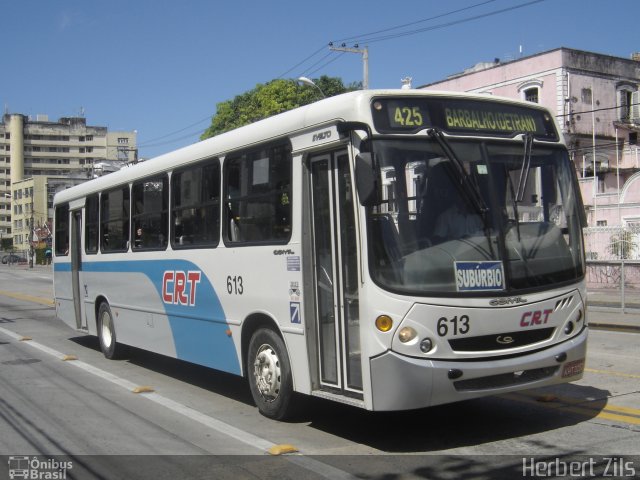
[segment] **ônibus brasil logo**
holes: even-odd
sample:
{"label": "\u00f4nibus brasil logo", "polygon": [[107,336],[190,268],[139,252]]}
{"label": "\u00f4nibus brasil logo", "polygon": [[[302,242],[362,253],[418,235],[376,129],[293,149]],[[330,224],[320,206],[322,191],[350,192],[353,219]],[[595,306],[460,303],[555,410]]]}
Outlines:
{"label": "\u00f4nibus brasil logo", "polygon": [[9,477],[11,480],[15,479],[44,480],[66,480],[68,471],[72,469],[72,462],[68,461],[62,461],[50,458],[44,459],[35,456],[31,457],[27,456],[9,456],[8,463]]}

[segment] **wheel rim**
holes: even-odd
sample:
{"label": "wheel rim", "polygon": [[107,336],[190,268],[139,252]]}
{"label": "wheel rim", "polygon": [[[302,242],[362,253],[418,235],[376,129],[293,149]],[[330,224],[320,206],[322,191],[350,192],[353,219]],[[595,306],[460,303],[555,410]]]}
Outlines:
{"label": "wheel rim", "polygon": [[101,325],[101,335],[102,341],[105,347],[108,348],[112,345],[111,321],[111,316],[106,312],[102,314]]}
{"label": "wheel rim", "polygon": [[268,402],[273,402],[278,398],[281,386],[281,375],[280,362],[276,351],[269,344],[264,344],[258,350],[255,357],[254,366],[254,371],[255,383],[262,397]]}

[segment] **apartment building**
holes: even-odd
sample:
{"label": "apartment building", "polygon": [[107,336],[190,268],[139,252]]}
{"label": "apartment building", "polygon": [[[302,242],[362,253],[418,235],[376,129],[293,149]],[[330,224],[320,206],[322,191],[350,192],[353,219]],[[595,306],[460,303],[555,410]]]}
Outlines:
{"label": "apartment building", "polygon": [[136,132],[117,131],[109,132],[106,127],[87,125],[85,117],[65,117],[53,122],[45,115],[39,115],[34,119],[21,114],[5,114],[0,125],[0,238],[13,237],[15,247],[18,251],[27,250],[34,237],[34,230],[52,219],[47,207],[57,190],[85,181],[136,159]]}
{"label": "apartment building", "polygon": [[628,59],[562,47],[534,55],[504,62],[497,59],[491,62],[482,63],[445,79],[418,88],[434,90],[448,90],[496,95],[540,103],[554,112],[575,163],[590,226],[640,226],[640,173],[638,135],[640,128],[640,54],[634,54]]}

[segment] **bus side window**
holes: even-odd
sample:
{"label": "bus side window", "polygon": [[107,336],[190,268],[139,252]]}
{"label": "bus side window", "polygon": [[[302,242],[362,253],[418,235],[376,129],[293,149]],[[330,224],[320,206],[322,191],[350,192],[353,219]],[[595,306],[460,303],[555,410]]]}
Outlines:
{"label": "bus side window", "polygon": [[231,243],[283,243],[289,240],[291,232],[291,172],[292,158],[290,145],[286,143],[269,146],[261,149],[229,156],[225,162],[225,176],[227,211],[226,240]]}
{"label": "bus side window", "polygon": [[68,204],[57,206],[55,210],[55,256],[67,256],[69,253],[70,225],[69,220],[69,208]]}
{"label": "bus side window", "polygon": [[99,198],[97,194],[86,197],[85,214],[85,252],[88,254],[94,254],[98,252],[99,242]]}
{"label": "bus side window", "polygon": [[216,247],[219,241],[220,214],[219,210],[220,200],[220,166],[218,158],[214,158],[174,172],[171,179],[172,187],[171,216],[171,243],[173,248]]}
{"label": "bus side window", "polygon": [[167,233],[168,227],[168,177],[165,175],[154,178],[148,178],[133,184],[132,190],[133,206],[132,218],[133,224],[131,245],[133,250],[148,249],[166,249],[168,237]]}
{"label": "bus side window", "polygon": [[113,252],[122,252],[127,250],[129,235],[129,214],[130,206],[129,201],[130,195],[128,185],[117,189],[102,193],[101,198],[100,220],[101,232],[101,251],[106,253]]}

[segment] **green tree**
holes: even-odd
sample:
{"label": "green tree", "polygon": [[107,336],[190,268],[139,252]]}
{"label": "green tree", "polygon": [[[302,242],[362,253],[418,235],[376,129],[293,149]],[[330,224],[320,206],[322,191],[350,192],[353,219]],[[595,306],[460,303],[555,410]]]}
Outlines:
{"label": "green tree", "polygon": [[[202,140],[280,113],[317,101],[320,96],[318,90],[308,86],[302,86],[291,80],[277,79],[264,84],[259,84],[253,89],[237,96],[233,99],[216,104],[216,113],[213,117],[210,125],[200,138]],[[336,95],[361,88],[361,84],[355,83],[345,86],[341,79],[334,77],[322,76],[314,81],[327,97]]]}

